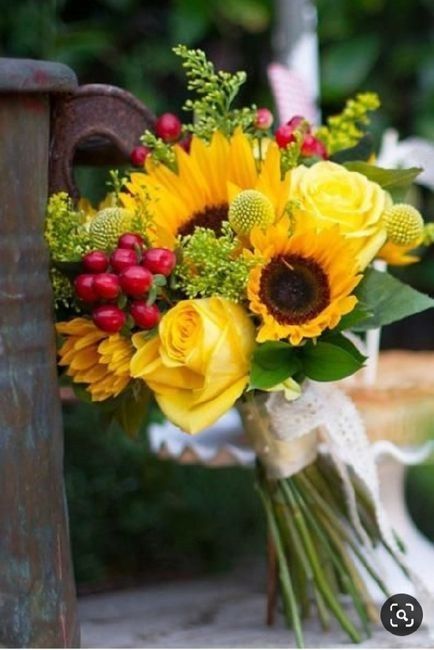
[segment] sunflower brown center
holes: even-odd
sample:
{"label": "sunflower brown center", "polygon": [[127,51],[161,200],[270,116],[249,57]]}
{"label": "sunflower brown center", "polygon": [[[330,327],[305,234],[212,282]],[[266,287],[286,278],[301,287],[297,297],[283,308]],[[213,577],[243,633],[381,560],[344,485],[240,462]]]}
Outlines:
{"label": "sunflower brown center", "polygon": [[327,276],[323,269],[315,260],[299,255],[287,255],[273,258],[264,268],[261,275],[259,296],[261,300],[267,307],[269,311],[280,324],[295,325],[306,323],[317,316],[330,303],[330,290]]}
{"label": "sunflower brown center", "polygon": [[199,212],[194,213],[191,217],[178,231],[179,235],[184,236],[192,234],[197,226],[213,230],[217,235],[221,234],[222,223],[228,219],[228,204],[225,203],[220,205],[210,206]]}

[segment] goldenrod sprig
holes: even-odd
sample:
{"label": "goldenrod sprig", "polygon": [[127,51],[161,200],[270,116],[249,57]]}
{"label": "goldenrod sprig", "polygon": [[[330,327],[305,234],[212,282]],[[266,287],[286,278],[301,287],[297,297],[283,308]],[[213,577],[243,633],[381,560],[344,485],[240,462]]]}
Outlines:
{"label": "goldenrod sprig", "polygon": [[127,180],[127,176],[121,176],[120,171],[116,169],[117,170],[109,170],[109,179],[106,183],[106,185],[109,189],[110,193],[113,197],[113,205],[116,205],[120,194]]}
{"label": "goldenrod sprig", "polygon": [[240,244],[227,221],[222,227],[222,234],[218,237],[213,230],[198,227],[193,234],[181,238],[182,259],[176,270],[176,277],[177,285],[189,298],[208,297],[216,295],[238,302],[244,298],[249,272],[256,261],[240,255],[239,248]]}
{"label": "goldenrod sprig", "polygon": [[217,129],[230,136],[238,126],[245,130],[252,126],[256,113],[256,108],[252,106],[240,109],[233,109],[232,105],[241,87],[246,82],[246,73],[242,71],[231,73],[223,71],[216,71],[212,62],[208,61],[204,52],[198,49],[190,51],[185,45],[179,45],[172,50],[182,59],[187,78],[187,88],[196,94],[196,99],[188,99],[184,105],[184,109],[193,113],[194,117],[193,123],[186,125],[186,129],[205,139],[209,140],[212,135]]}
{"label": "goldenrod sprig", "polygon": [[154,162],[163,164],[175,171],[176,169],[176,157],[172,145],[163,141],[163,140],[147,129],[141,137],[141,142],[152,151],[152,158]]}
{"label": "goldenrod sprig", "polygon": [[51,256],[55,261],[78,261],[89,250],[91,245],[89,232],[84,226],[86,219],[86,214],[82,211],[75,208],[69,196],[64,191],[51,196],[48,203],[46,220],[45,225],[45,238],[49,248]]}
{"label": "goldenrod sprig", "polygon": [[342,112],[338,115],[330,116],[327,120],[327,125],[320,127],[316,130],[315,134],[325,145],[330,156],[331,155],[342,150],[355,146],[365,134],[366,128],[370,121],[368,113],[376,110],[381,106],[377,93],[360,93],[354,98],[348,100]]}
{"label": "goldenrod sprig", "polygon": [[[85,227],[86,215],[83,211],[75,208],[69,196],[64,191],[51,196],[48,202],[44,236],[50,251],[51,258],[56,262],[72,262],[81,260],[82,256],[91,248],[90,238],[87,228]],[[67,276],[55,268],[51,268],[50,272],[52,283],[55,303],[57,307],[61,305],[70,306],[73,301],[73,291],[71,283]]]}
{"label": "goldenrod sprig", "polygon": [[281,156],[281,170],[282,176],[287,172],[296,167],[300,163],[301,149],[303,141],[303,134],[297,130],[294,132],[295,140],[289,144],[288,144],[286,148],[280,150]]}

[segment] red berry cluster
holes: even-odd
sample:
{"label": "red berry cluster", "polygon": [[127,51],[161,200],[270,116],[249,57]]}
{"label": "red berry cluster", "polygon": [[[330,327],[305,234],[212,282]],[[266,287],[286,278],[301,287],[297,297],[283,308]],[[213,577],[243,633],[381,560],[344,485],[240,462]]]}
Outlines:
{"label": "red berry cluster", "polygon": [[131,315],[134,325],[141,329],[151,329],[157,325],[160,317],[160,310],[156,303],[150,299],[150,291],[161,284],[161,276],[168,277],[176,266],[176,258],[173,252],[164,248],[144,248],[144,243],[140,235],[133,233],[125,233],[118,239],[118,246],[110,256],[105,252],[97,250],[88,253],[81,259],[84,272],[75,278],[74,285],[77,297],[82,301],[92,306],[92,318],[96,326],[105,332],[112,333],[119,332],[127,322],[127,314]]}
{"label": "red berry cluster", "polygon": [[298,131],[303,135],[303,139],[301,149],[301,155],[304,157],[316,157],[324,159],[328,158],[326,147],[322,142],[311,133],[311,126],[304,117],[297,115],[292,117],[289,121],[279,127],[275,133],[275,140],[280,148],[285,148],[296,139],[295,132]]}
{"label": "red berry cluster", "polygon": [[[169,144],[178,143],[188,154],[190,147],[191,136],[187,136],[181,140],[180,140],[182,132],[182,124],[178,117],[171,113],[168,112],[163,114],[156,120],[155,127],[155,134],[165,142]],[[150,148],[143,146],[137,146],[132,151],[130,155],[131,163],[135,166],[140,167],[144,165],[146,159],[151,152]]]}

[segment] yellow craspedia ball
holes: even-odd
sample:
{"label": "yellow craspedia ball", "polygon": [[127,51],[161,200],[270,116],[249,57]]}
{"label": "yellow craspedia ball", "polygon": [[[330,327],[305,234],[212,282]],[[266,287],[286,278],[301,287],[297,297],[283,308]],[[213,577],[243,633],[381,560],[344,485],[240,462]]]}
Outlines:
{"label": "yellow craspedia ball", "polygon": [[389,241],[396,245],[405,246],[411,245],[422,237],[424,230],[424,222],[422,216],[418,210],[409,204],[395,204],[384,213],[384,221]]}
{"label": "yellow craspedia ball", "polygon": [[236,233],[244,235],[248,234],[254,226],[266,227],[274,222],[275,218],[274,208],[270,200],[263,194],[256,190],[244,190],[239,193],[232,202],[229,207],[228,217],[230,225]]}
{"label": "yellow craspedia ball", "polygon": [[134,217],[133,213],[124,208],[118,207],[110,207],[99,211],[91,221],[89,227],[92,243],[96,248],[104,250],[115,248],[117,244],[118,239],[122,234],[131,230]]}

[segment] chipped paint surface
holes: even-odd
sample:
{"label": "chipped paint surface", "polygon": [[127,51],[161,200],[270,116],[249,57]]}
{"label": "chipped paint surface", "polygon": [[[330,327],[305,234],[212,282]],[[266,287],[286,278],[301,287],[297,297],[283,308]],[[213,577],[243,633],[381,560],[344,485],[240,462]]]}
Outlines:
{"label": "chipped paint surface", "polygon": [[[55,362],[55,340],[52,322],[52,304],[48,278],[48,257],[42,234],[47,189],[49,128],[49,99],[47,94],[10,93],[1,95],[4,85],[0,79],[0,245],[0,647],[78,647],[78,628],[63,486],[63,450],[62,427]],[[36,68],[37,83],[47,84],[46,70],[42,69],[40,79]]]}

